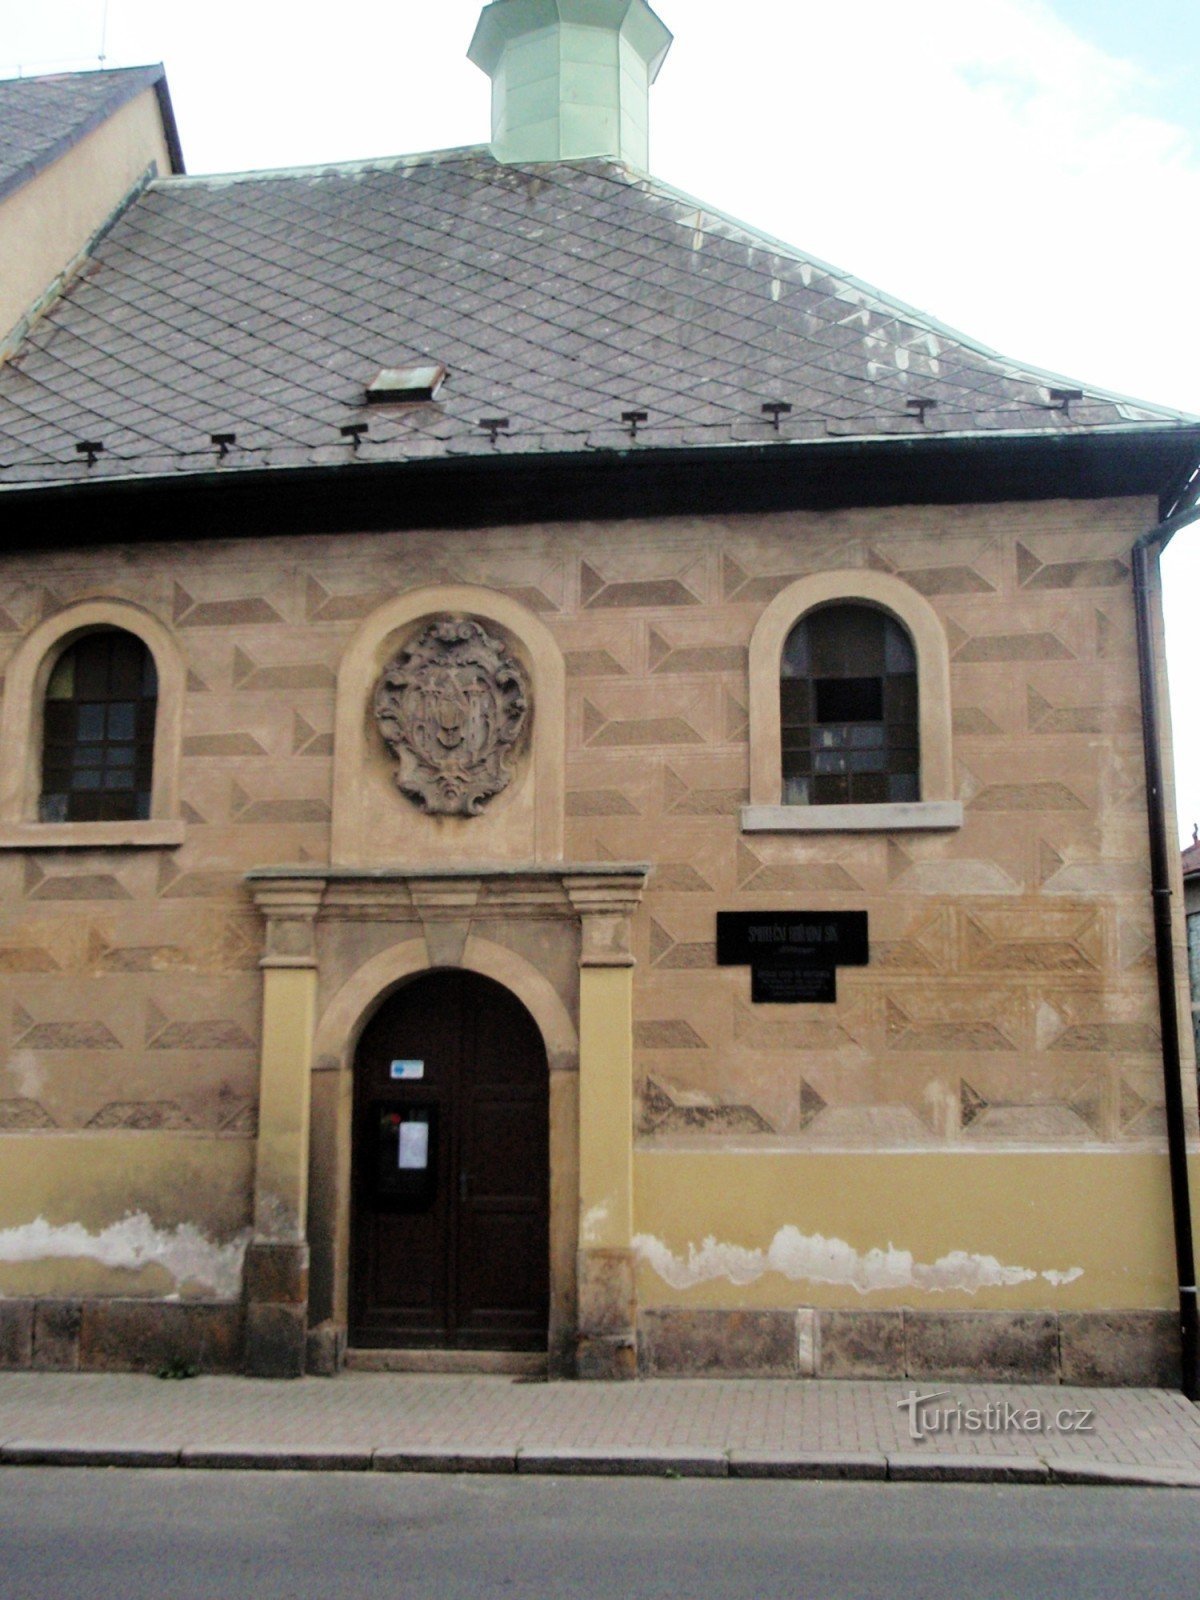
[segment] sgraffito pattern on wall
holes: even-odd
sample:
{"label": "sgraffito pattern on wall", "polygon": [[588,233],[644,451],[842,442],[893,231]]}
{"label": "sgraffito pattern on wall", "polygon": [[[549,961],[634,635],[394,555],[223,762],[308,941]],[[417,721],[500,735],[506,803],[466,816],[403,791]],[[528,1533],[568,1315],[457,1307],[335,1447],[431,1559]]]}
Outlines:
{"label": "sgraffito pattern on wall", "polygon": [[[760,1149],[1131,1146],[1161,1140],[1162,1115],[1128,548],[1142,524],[1128,505],[1050,503],[1023,507],[910,509],[722,518],[286,540],[208,549],[142,548],[136,567],[105,556],[46,555],[44,574],[0,591],[0,661],[33,626],[75,600],[102,593],[134,600],[174,629],[189,669],[179,784],[187,839],[176,850],[12,853],[0,861],[0,1130],[39,1136],[61,1129],[247,1138],[254,1130],[261,932],[242,879],[256,865],[328,862],[335,686],[339,662],[363,620],[395,595],[430,584],[476,584],[517,600],[551,629],[567,665],[567,859],[654,862],[635,928],[636,1132],[646,1144]],[[743,836],[738,811],[748,798],[747,648],[762,609],[795,579],[830,568],[887,571],[927,597],[950,642],[956,792],[966,808],[963,828],[947,834]],[[840,974],[835,1006],[752,1005],[747,972],[712,965],[715,911],[779,906],[869,911],[871,965]],[[364,705],[363,737],[378,737]]]}

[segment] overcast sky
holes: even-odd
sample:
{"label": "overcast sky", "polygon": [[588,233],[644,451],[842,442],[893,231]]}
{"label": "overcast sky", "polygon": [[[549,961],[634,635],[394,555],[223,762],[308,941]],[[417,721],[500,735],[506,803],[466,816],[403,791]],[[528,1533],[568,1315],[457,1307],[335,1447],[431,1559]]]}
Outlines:
{"label": "overcast sky", "polygon": [[[1015,358],[1108,389],[1200,413],[1200,308],[1195,283],[1200,240],[1200,0],[733,0],[653,0],[677,39],[653,94],[651,164],[657,175],[927,311]],[[189,172],[235,170],[360,158],[483,142],[489,136],[488,80],[464,59],[481,0],[354,0],[339,5],[253,0],[229,7],[185,0],[0,0],[0,76],[95,65],[103,47],[108,66],[164,60]],[[1182,831],[1200,818],[1200,626],[1200,526],[1179,536],[1165,559]]]}

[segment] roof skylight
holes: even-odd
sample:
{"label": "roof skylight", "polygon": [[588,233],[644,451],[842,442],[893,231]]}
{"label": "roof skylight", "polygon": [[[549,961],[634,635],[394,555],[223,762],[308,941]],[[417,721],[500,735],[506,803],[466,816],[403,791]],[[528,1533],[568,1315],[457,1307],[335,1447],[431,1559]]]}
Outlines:
{"label": "roof skylight", "polygon": [[368,387],[366,393],[367,403],[410,403],[434,400],[448,375],[446,367],[440,364],[424,364],[382,369]]}

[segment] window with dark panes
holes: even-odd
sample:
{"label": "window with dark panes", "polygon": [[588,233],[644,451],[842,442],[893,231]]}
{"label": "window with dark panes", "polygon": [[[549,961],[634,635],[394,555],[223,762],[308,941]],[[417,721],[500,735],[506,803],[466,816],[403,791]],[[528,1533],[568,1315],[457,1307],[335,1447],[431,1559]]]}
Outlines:
{"label": "window with dark panes", "polygon": [[782,800],[787,805],[876,803],[919,800],[920,796],[916,661],[913,643],[904,627],[887,614],[868,605],[839,603],[810,612],[791,630],[784,647],[781,671]]}
{"label": "window with dark panes", "polygon": [[119,630],[105,630],[83,635],[60,656],[49,677],[44,704],[42,782],[39,815],[41,821],[120,821],[150,818],[157,677],[152,654],[137,637]]}

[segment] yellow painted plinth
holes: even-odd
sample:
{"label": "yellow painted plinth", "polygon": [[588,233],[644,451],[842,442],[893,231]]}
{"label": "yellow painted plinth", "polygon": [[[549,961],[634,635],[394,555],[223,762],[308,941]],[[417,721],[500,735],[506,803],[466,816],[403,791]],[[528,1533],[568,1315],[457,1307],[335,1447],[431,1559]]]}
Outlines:
{"label": "yellow painted plinth", "polygon": [[[1172,1308],[1177,1302],[1167,1158],[1156,1152],[719,1153],[638,1151],[635,1156],[635,1251],[639,1306],[880,1308],[914,1306],[928,1310]],[[1200,1158],[1192,1157],[1193,1195],[1200,1194]]]}
{"label": "yellow painted plinth", "polygon": [[108,1132],[11,1134],[0,1138],[0,1296],[96,1297],[181,1295],[186,1298],[236,1298],[240,1288],[240,1254],[249,1221],[254,1145],[249,1139],[145,1130]]}

